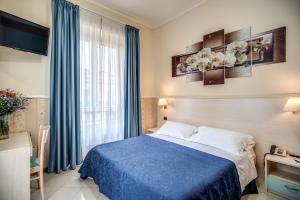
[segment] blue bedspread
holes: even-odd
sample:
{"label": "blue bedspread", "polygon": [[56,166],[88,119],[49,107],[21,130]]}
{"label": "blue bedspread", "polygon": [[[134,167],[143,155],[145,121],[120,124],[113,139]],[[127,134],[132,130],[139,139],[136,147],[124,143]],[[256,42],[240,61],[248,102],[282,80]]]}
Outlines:
{"label": "blue bedspread", "polygon": [[231,200],[240,199],[241,193],[240,185],[237,170],[233,162],[213,155],[176,144],[148,136],[141,136],[125,140],[96,146],[87,155],[79,171],[82,178],[92,177],[97,185],[99,186],[99,190],[113,200],[153,200],[166,199],[179,200],[192,199]]}

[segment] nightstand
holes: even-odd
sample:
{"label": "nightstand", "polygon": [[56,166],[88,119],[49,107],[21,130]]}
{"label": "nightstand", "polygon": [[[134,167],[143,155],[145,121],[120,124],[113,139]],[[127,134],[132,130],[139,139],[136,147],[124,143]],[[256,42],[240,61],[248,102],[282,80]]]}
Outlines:
{"label": "nightstand", "polygon": [[159,129],[157,128],[149,128],[148,130],[147,128],[147,133],[153,133],[157,131]]}
{"label": "nightstand", "polygon": [[282,157],[274,155],[266,155],[265,160],[265,184],[267,191],[291,199],[300,200],[300,164],[293,160],[295,158],[290,156]]}

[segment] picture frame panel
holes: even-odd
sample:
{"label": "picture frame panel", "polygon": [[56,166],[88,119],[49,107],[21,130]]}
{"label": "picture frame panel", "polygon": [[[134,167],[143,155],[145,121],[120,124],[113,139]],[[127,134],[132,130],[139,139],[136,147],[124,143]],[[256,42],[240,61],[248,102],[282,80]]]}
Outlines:
{"label": "picture frame panel", "polygon": [[[172,77],[182,76],[186,75],[186,82],[200,81],[204,80],[204,85],[224,84],[226,78],[250,77],[252,74],[252,67],[256,65],[277,63],[286,61],[286,27],[282,27],[251,36],[251,27],[246,27],[240,30],[231,32],[224,35],[224,29],[209,34],[203,35],[203,41],[190,45],[186,47],[186,53],[172,57]],[[189,56],[196,54],[204,48],[210,48],[212,52],[216,53],[221,52],[226,56],[226,52],[228,49],[228,45],[232,45],[229,50],[232,55],[233,53],[236,60],[233,66],[234,59],[232,62],[219,63],[221,54],[217,55],[214,54],[216,60],[206,66],[204,72],[197,70],[190,72],[187,70],[194,70],[186,67],[189,63],[193,62],[192,60],[186,61]],[[185,70],[181,70],[177,66],[181,63],[185,64]],[[235,42],[235,45],[231,44]]]}
{"label": "picture frame panel", "polygon": [[[254,66],[270,64],[284,62],[286,61],[286,27],[281,27],[276,29],[275,29],[258,34],[252,36],[252,50],[253,64]],[[260,40],[270,40],[271,44],[270,42],[268,49],[264,49],[264,53],[260,52],[261,54],[259,58],[259,56],[256,48],[257,44],[257,40]]]}
{"label": "picture frame panel", "polygon": [[190,82],[203,81],[204,74],[202,73],[204,72],[199,71],[198,72],[194,72],[186,74],[186,82]]}
{"label": "picture frame panel", "polygon": [[225,34],[225,45],[227,45],[235,41],[246,41],[251,39],[251,27],[249,26],[250,27],[246,27],[242,29]]}
{"label": "picture frame panel", "polygon": [[[251,27],[245,27],[245,28],[232,32],[226,34],[225,37],[225,47],[227,52],[229,46],[231,45],[235,46],[237,50],[234,54],[236,57],[236,63],[232,66],[225,66],[225,78],[231,78],[248,77],[252,76],[252,57],[251,52],[252,54],[251,47]],[[242,49],[241,47],[246,44],[246,48]],[[246,59],[244,61],[244,59],[246,55]],[[240,61],[243,60],[242,62]]]}
{"label": "picture frame panel", "polygon": [[[223,63],[224,65],[223,61],[221,64],[220,62],[218,66],[215,66],[209,69],[206,69],[204,72],[204,85],[211,85],[224,84],[225,82],[225,70]],[[219,52],[224,54],[225,52],[225,50],[224,46],[219,46],[221,47],[215,47],[210,50],[215,53],[219,53]]]}
{"label": "picture frame panel", "polygon": [[205,48],[209,47],[210,48],[220,47],[224,46],[225,42],[225,40],[224,29],[208,34],[204,35],[203,38],[203,47]]}
{"label": "picture frame panel", "polygon": [[241,66],[240,66],[229,68],[225,68],[225,78],[230,78],[247,77],[251,77],[252,75],[252,66],[249,66],[247,67],[243,65]]}
{"label": "picture frame panel", "polygon": [[266,33],[252,38],[252,64],[255,65],[268,63],[272,63],[274,59],[274,57],[273,50],[274,52],[273,45],[273,33]]}
{"label": "picture frame panel", "polygon": [[196,53],[202,50],[203,48],[203,42],[201,41],[202,42],[195,43],[191,45],[188,45],[186,48],[186,52],[187,54],[191,54]]}
{"label": "picture frame panel", "polygon": [[274,29],[273,33],[274,39],[274,60],[273,62],[275,63],[286,62],[286,27],[281,27],[277,29]]}
{"label": "picture frame panel", "polygon": [[179,63],[184,64],[185,60],[190,56],[195,54],[197,53],[191,53],[189,54],[183,54],[175,56],[172,57],[172,77],[174,77],[186,75],[187,71],[183,71],[182,69],[182,71],[177,67]]}
{"label": "picture frame panel", "polygon": [[204,72],[204,85],[213,85],[224,84],[225,82],[225,71],[224,67],[221,67],[213,70],[207,71]]}

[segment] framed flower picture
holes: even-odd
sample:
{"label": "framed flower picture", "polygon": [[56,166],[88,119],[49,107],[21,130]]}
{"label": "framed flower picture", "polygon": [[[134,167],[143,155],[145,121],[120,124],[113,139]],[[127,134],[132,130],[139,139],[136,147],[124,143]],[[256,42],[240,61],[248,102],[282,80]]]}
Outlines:
{"label": "framed flower picture", "polygon": [[172,77],[186,76],[186,82],[203,81],[204,85],[224,84],[226,78],[250,77],[252,74],[252,67],[257,65],[277,63],[286,61],[286,27],[282,27],[258,34],[251,36],[251,27],[247,27],[240,30],[224,34],[224,29],[209,34],[203,35],[203,41],[195,43],[186,47],[186,54],[177,55],[172,57]]}
{"label": "framed flower picture", "polygon": [[248,77],[252,75],[251,51],[251,27],[247,27],[240,30],[225,34],[225,45],[226,57],[224,63],[225,61],[225,78],[229,78]]}

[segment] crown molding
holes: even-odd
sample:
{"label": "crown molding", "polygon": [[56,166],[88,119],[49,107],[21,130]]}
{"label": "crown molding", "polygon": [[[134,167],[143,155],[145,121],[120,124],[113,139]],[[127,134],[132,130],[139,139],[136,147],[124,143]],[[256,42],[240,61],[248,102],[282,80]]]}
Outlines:
{"label": "crown molding", "polygon": [[257,95],[231,95],[209,96],[174,96],[170,95],[164,96],[158,96],[158,98],[165,97],[163,98],[187,99],[254,99],[273,98],[283,98],[296,97],[300,97],[300,93],[281,93],[279,94],[275,94]]}
{"label": "crown molding", "polygon": [[100,3],[95,0],[86,0],[86,1],[98,6],[99,7],[111,12],[125,18],[130,21],[137,23],[146,27],[153,30],[156,29],[157,29],[164,25],[169,23],[182,16],[194,9],[208,2],[208,0],[202,0],[198,3],[191,7],[177,14],[176,15],[165,20],[163,22],[156,25],[152,25],[145,23],[138,19],[134,17],[132,17],[121,12],[104,5]]}
{"label": "crown molding", "polygon": [[[131,21],[138,24],[146,27],[150,29],[154,29],[152,27],[144,23],[137,19],[122,13],[106,6],[94,0],[86,0],[86,1],[95,5],[101,8],[118,15],[123,18],[124,18],[129,21]],[[98,13],[104,16],[105,18],[105,15],[102,13]],[[123,21],[122,21],[121,22],[125,24],[127,23]],[[112,18],[113,17],[107,16],[106,17]],[[85,9],[87,9],[86,7]],[[95,12],[94,10],[93,12]]]}

